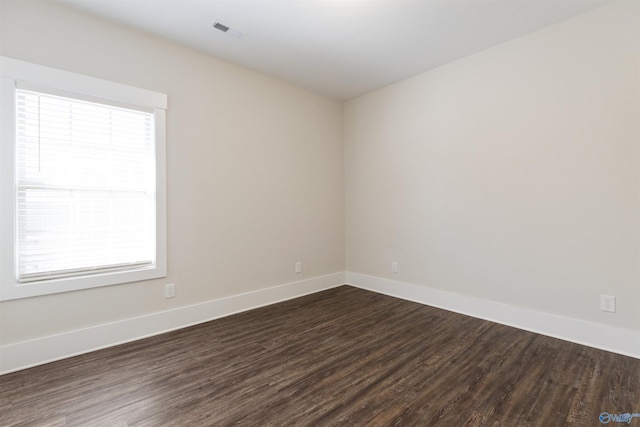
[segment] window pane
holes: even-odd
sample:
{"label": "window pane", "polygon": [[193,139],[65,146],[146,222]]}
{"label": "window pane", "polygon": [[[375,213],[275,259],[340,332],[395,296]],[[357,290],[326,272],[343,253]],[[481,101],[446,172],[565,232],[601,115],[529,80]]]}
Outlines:
{"label": "window pane", "polygon": [[30,91],[18,90],[17,117],[17,176],[18,274],[20,279],[47,278],[47,274],[83,270],[88,273],[97,268],[130,264],[150,264],[154,262],[155,244],[155,192],[153,114],[144,112]]}

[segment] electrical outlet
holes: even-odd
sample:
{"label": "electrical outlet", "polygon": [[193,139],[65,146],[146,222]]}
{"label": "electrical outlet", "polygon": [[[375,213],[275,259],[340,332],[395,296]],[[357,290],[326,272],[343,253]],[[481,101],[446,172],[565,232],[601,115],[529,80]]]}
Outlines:
{"label": "electrical outlet", "polygon": [[297,273],[301,273],[302,271],[302,263],[300,262],[296,262],[295,265],[295,272]]}
{"label": "electrical outlet", "polygon": [[394,261],[391,264],[391,271],[394,273],[398,273],[398,262]]}
{"label": "electrical outlet", "polygon": [[600,298],[600,306],[602,311],[611,312],[616,312],[615,301],[615,296],[605,295],[601,295]]}
{"label": "electrical outlet", "polygon": [[171,298],[175,297],[175,284],[165,284],[165,298]]}

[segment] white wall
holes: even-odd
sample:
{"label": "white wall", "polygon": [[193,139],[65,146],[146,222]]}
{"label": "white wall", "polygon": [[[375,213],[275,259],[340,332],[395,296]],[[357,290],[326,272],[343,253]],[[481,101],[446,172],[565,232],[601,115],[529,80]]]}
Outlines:
{"label": "white wall", "polygon": [[[618,2],[347,102],[345,108],[347,270],[353,272],[631,330],[640,331],[640,199],[639,174],[640,114],[639,19],[637,2]],[[599,294],[616,295],[618,312],[614,314],[599,311]],[[399,273],[390,273],[391,261],[398,261]]]}
{"label": "white wall", "polygon": [[[139,33],[46,1],[1,0],[0,55],[166,93],[170,102],[167,116],[168,278],[0,303],[0,346],[154,313],[260,289],[344,271],[344,193],[342,127],[342,104],[324,97],[145,34]],[[176,299],[163,299],[163,284],[176,283]],[[303,261],[303,272],[295,275],[294,262]]]}

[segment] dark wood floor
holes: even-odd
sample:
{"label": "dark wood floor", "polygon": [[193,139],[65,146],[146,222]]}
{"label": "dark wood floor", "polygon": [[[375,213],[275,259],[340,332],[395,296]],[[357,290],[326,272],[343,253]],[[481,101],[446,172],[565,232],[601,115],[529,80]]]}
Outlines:
{"label": "dark wood floor", "polygon": [[[404,426],[461,426],[465,425],[510,426],[600,426],[599,413],[640,412],[640,361],[430,307],[345,286],[177,331],[10,374],[0,376],[0,426],[283,426],[287,425]],[[630,423],[640,425],[640,418]]]}

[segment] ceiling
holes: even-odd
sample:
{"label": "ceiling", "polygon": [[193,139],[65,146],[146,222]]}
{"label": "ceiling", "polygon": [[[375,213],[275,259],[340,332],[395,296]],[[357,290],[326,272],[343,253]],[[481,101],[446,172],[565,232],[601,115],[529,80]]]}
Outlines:
{"label": "ceiling", "polygon": [[[56,0],[59,2],[121,24],[151,33],[234,63],[341,100],[349,99],[582,13],[604,4],[609,0],[196,0]],[[215,21],[244,34],[238,38],[213,28]]]}

